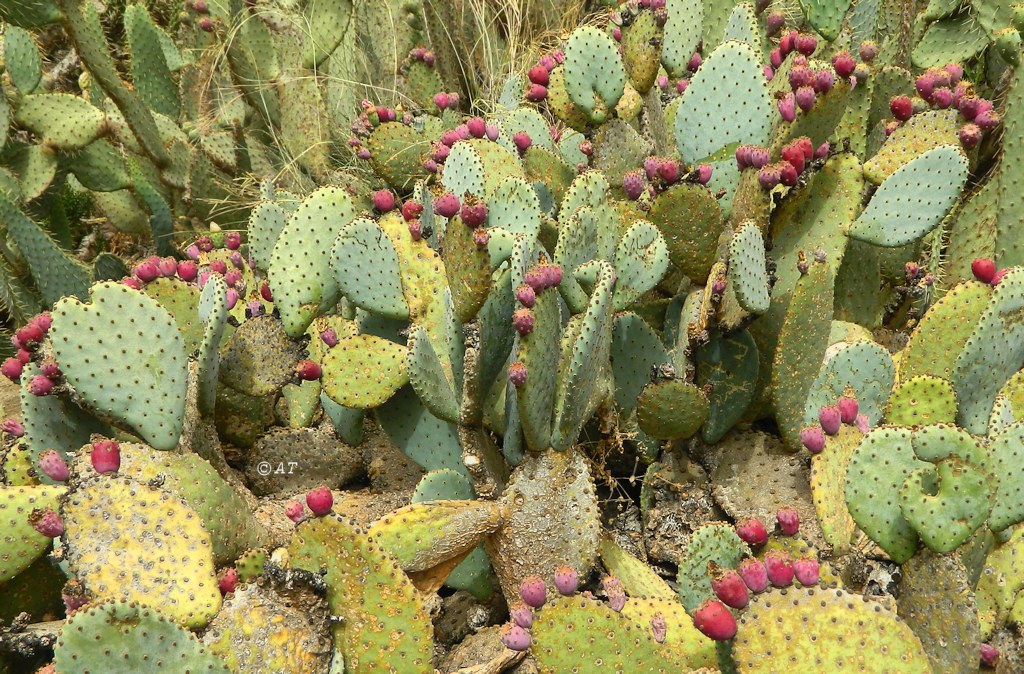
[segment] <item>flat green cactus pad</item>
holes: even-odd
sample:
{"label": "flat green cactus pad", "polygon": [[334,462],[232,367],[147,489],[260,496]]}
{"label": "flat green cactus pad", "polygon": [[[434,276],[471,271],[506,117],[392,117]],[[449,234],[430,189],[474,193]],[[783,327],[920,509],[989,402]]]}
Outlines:
{"label": "flat green cactus pad", "polygon": [[941,423],[954,423],[957,409],[956,395],[952,385],[947,380],[930,375],[918,375],[901,382],[893,390],[889,398],[885,412],[886,423],[899,426],[917,426]]}
{"label": "flat green cactus pad", "polygon": [[664,440],[683,439],[694,435],[707,418],[709,411],[708,399],[695,385],[679,380],[667,380],[646,385],[637,401],[637,419],[641,430],[655,438]]}
{"label": "flat green cactus pad", "polygon": [[342,228],[335,242],[332,257],[333,267],[341,293],[355,305],[367,311],[390,318],[407,319],[409,312],[402,289],[398,255],[391,241],[374,221],[364,218],[358,218]]}
{"label": "flat green cactus pad", "polygon": [[801,667],[819,667],[811,664],[828,662],[832,671],[874,672],[928,674],[932,672],[931,664],[920,641],[906,624],[879,603],[840,589],[790,587],[755,595],[746,611],[740,615],[738,633],[733,645],[733,656],[738,673],[745,674],[806,671]]}
{"label": "flat green cactus pad", "polygon": [[684,554],[679,564],[678,591],[683,605],[687,612],[692,614],[706,599],[713,596],[708,567],[711,562],[726,568],[736,568],[743,557],[750,553],[747,546],[738,536],[731,525],[722,523],[710,523],[702,526],[692,533]]}
{"label": "flat green cactus pad", "polygon": [[[111,674],[132,674],[143,671],[158,673],[180,672],[226,674],[232,672],[218,656],[205,648],[196,637],[160,611],[133,602],[119,601],[106,601],[73,613],[61,630],[54,652],[54,667],[63,674],[87,674],[91,672],[105,672]],[[97,648],[96,643],[103,643],[103,648]]]}
{"label": "flat green cactus pad", "polygon": [[848,467],[853,453],[863,438],[863,434],[853,425],[843,425],[837,435],[828,437],[824,451],[812,457],[810,481],[812,497],[824,540],[838,552],[848,549],[856,528],[854,521],[849,512],[844,496]]}
{"label": "flat green cactus pad", "polygon": [[43,143],[63,151],[72,151],[82,148],[97,139],[106,128],[106,118],[103,112],[81,97],[69,94],[36,94],[25,96],[18,105],[14,119],[17,123],[41,136]]}
{"label": "flat green cactus pad", "polygon": [[757,346],[747,329],[729,335],[713,334],[707,344],[699,346],[697,350],[697,385],[711,387],[708,417],[701,429],[703,440],[709,443],[717,442],[740,419],[754,397],[758,381],[759,361]]}
{"label": "flat green cactus pad", "polygon": [[820,407],[834,404],[845,392],[847,387],[851,388],[858,402],[859,412],[865,415],[871,424],[879,423],[893,384],[895,369],[889,352],[878,343],[867,341],[858,341],[851,344],[838,343],[829,348],[829,356],[816,377],[808,395],[804,417],[807,425],[817,422]]}
{"label": "flat green cactus pad", "polygon": [[64,492],[63,486],[0,486],[0,551],[0,583],[4,583],[16,576],[27,568],[51,546],[51,540],[39,533],[29,524],[28,519],[33,510],[49,508],[56,510],[58,497]]}
{"label": "flat green cactus pad", "polygon": [[956,145],[959,141],[957,136],[959,116],[955,110],[934,110],[915,115],[897,128],[877,152],[864,166],[864,176],[874,184],[880,184],[895,173],[898,169],[912,160],[930,150],[945,145]]}
{"label": "flat green cactus pad", "polygon": [[770,293],[765,256],[765,245],[761,231],[754,222],[746,222],[736,231],[731,242],[729,251],[729,278],[732,283],[732,289],[741,307],[752,314],[761,314],[768,310],[770,299]]}
{"label": "flat green cactus pad", "polygon": [[622,96],[627,77],[625,68],[618,53],[616,44],[609,35],[591,26],[583,26],[572,32],[565,48],[565,87],[571,101],[589,115],[592,122],[599,123],[605,121]]}
{"label": "flat green cactus pad", "polygon": [[666,5],[668,17],[663,28],[664,40],[661,53],[661,62],[672,77],[680,77],[685,74],[689,61],[702,39],[702,2],[698,0],[667,0]]}
{"label": "flat green cactus pad", "polygon": [[207,624],[220,608],[221,598],[215,578],[211,540],[198,515],[177,496],[122,477],[101,476],[83,484],[69,495],[61,510],[64,523],[67,560],[73,572],[92,594],[101,599],[119,599],[160,606],[163,613],[176,622],[190,628],[198,628]]}
{"label": "flat green cactus pad", "polygon": [[183,428],[187,381],[187,359],[182,338],[172,317],[154,300],[140,292],[116,283],[104,282],[93,285],[90,304],[84,304],[73,297],[62,300],[53,308],[52,344],[54,353],[68,382],[88,406],[128,427],[156,449],[167,450],[176,447]]}
{"label": "flat green cactus pad", "polygon": [[407,348],[393,342],[371,335],[358,335],[342,339],[326,355],[323,362],[323,383],[325,391],[330,398],[343,406],[361,409],[370,409],[383,403],[408,382],[409,375],[406,363]]}
{"label": "flat green cactus pad", "polygon": [[346,671],[356,674],[372,674],[385,671],[420,673],[429,672],[433,650],[433,632],[429,616],[419,595],[394,558],[356,528],[332,516],[305,521],[296,529],[288,549],[292,565],[314,572],[327,571],[322,577],[328,588],[327,596],[330,612],[343,618],[334,628],[334,647],[344,655]]}

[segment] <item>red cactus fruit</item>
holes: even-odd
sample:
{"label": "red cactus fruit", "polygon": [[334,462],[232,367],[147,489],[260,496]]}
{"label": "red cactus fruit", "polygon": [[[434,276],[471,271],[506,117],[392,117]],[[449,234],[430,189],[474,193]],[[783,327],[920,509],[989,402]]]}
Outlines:
{"label": "red cactus fruit", "polygon": [[64,525],[58,514],[50,508],[33,510],[28,517],[29,524],[39,533],[49,538],[56,538],[62,535],[64,531]]}
{"label": "red cactus fruit", "polygon": [[29,390],[32,395],[41,397],[49,395],[53,389],[54,381],[44,375],[35,375],[29,382]]}
{"label": "red cactus fruit", "polygon": [[120,466],[120,450],[119,445],[116,441],[110,440],[93,442],[90,457],[91,463],[95,471],[100,474],[105,474],[117,472]]}
{"label": "red cactus fruit", "polygon": [[811,426],[800,431],[800,439],[805,448],[813,454],[818,454],[825,448],[826,442],[826,437],[820,426]]}
{"label": "red cactus fruit", "polygon": [[760,546],[765,544],[768,539],[768,533],[764,524],[757,517],[752,517],[736,525],[736,532],[740,539],[752,546]]}
{"label": "red cactus fruit", "polygon": [[514,623],[524,629],[528,629],[532,626],[533,620],[533,613],[530,607],[522,602],[518,602],[509,610],[510,617]]}
{"label": "red cactus fruit", "polygon": [[372,201],[375,209],[382,213],[386,213],[394,209],[396,202],[394,194],[388,190],[378,190],[373,193],[372,197]]}
{"label": "red cactus fruit", "polygon": [[321,486],[310,490],[306,495],[306,504],[315,516],[320,517],[327,515],[332,511],[334,499],[332,492],[327,486]]}
{"label": "red cactus fruit", "polygon": [[965,149],[971,149],[978,145],[982,137],[982,131],[980,127],[973,123],[967,123],[958,130],[958,138]]}
{"label": "red cactus fruit", "polygon": [[523,153],[532,146],[532,140],[528,134],[524,131],[521,131],[514,134],[513,139],[514,144],[521,154]]}
{"label": "red cactus fruit", "polygon": [[1000,653],[998,649],[990,644],[982,643],[979,648],[979,655],[982,666],[989,668],[995,668],[998,661]]}
{"label": "red cactus fruit", "polygon": [[296,523],[300,523],[306,518],[304,505],[298,501],[293,500],[287,503],[285,507],[285,514],[290,520]]}
{"label": "red cactus fruit", "polygon": [[726,606],[717,600],[708,599],[693,613],[694,624],[701,633],[715,641],[726,641],[732,639],[737,633],[737,624],[735,618]]}
{"label": "red cactus fruit", "polygon": [[530,647],[532,638],[529,632],[520,626],[514,623],[508,623],[501,628],[500,633],[500,638],[504,646],[511,650],[519,652],[527,650]]}
{"label": "red cactus fruit", "polygon": [[524,385],[527,379],[527,368],[522,362],[515,362],[510,365],[507,371],[507,376],[514,387],[518,388]]}
{"label": "red cactus fruit", "polygon": [[795,508],[789,507],[785,507],[778,510],[776,517],[779,529],[785,536],[792,536],[798,533],[800,525],[800,517],[798,512]]}
{"label": "red cactus fruit", "polygon": [[486,132],[486,124],[484,119],[480,117],[475,117],[468,120],[466,123],[467,128],[471,136],[475,138],[483,138]]}
{"label": "red cactus fruit", "polygon": [[436,214],[446,218],[450,218],[460,211],[460,203],[458,198],[452,192],[446,192],[435,199],[433,207]]}
{"label": "red cactus fruit", "polygon": [[839,431],[842,421],[841,412],[837,406],[823,406],[819,411],[819,422],[823,431],[828,435],[836,435]]}
{"label": "red cactus fruit", "polygon": [[533,287],[524,283],[517,287],[515,294],[517,300],[523,307],[532,308],[536,301],[536,293]]}
{"label": "red cactus fruit", "polygon": [[487,206],[485,202],[474,197],[469,197],[462,203],[460,213],[463,223],[470,228],[475,228],[479,227],[485,223],[487,218],[488,212]]}
{"label": "red cactus fruit", "polygon": [[273,302],[273,295],[268,283],[265,280],[261,285],[260,290],[260,294],[263,299],[268,302]]}
{"label": "red cactus fruit", "polygon": [[769,581],[765,564],[756,558],[751,557],[742,560],[738,568],[738,572],[744,583],[749,590],[754,593],[760,593],[765,591],[768,587]]}
{"label": "red cactus fruit", "polygon": [[546,602],[546,587],[542,578],[537,575],[530,575],[523,579],[520,586],[520,596],[525,604],[533,608],[540,608]]}
{"label": "red cactus fruit", "polygon": [[641,168],[627,173],[623,177],[623,189],[629,199],[634,201],[640,198],[647,186]]}
{"label": "red cactus fruit", "polygon": [[546,99],[547,95],[547,89],[545,86],[538,84],[530,84],[527,89],[526,96],[527,100],[534,102],[540,102]]}
{"label": "red cactus fruit", "polygon": [[571,596],[577,591],[579,582],[578,575],[575,569],[566,565],[562,565],[555,569],[554,576],[554,583],[557,590],[562,596]]}
{"label": "red cactus fruit", "polygon": [[816,101],[817,95],[813,87],[809,86],[802,86],[795,91],[795,100],[796,104],[802,111],[806,112],[810,110]]}
{"label": "red cactus fruit", "polygon": [[796,559],[792,565],[795,578],[802,586],[812,586],[818,584],[820,573],[820,566],[818,560],[812,557]]}
{"label": "red cactus fruit", "polygon": [[843,78],[847,78],[852,75],[856,66],[856,62],[852,56],[848,51],[844,50],[833,55],[832,60],[833,67],[837,75]]}
{"label": "red cactus fruit", "polygon": [[795,142],[791,142],[782,148],[781,153],[781,158],[792,166],[798,173],[804,170],[806,159],[802,147]]}
{"label": "red cactus fruit", "polygon": [[842,423],[850,424],[854,423],[859,412],[859,407],[857,399],[855,397],[843,395],[837,400],[837,407],[839,411]]}
{"label": "red cactus fruit", "polygon": [[322,374],[322,368],[317,362],[307,359],[302,359],[295,365],[295,370],[299,378],[304,381],[311,381],[319,379]]}
{"label": "red cactus fruit", "polygon": [[905,95],[902,95],[891,98],[890,102],[890,111],[897,120],[902,121],[908,121],[913,114],[913,105],[911,99]]}
{"label": "red cactus fruit", "polygon": [[512,318],[513,325],[516,331],[521,335],[526,335],[531,333],[535,325],[535,318],[531,310],[527,308],[522,308],[515,311]]}
{"label": "red cactus fruit", "polygon": [[528,75],[529,80],[534,84],[547,87],[549,83],[549,70],[542,65],[537,65],[529,70]]}
{"label": "red cactus fruit", "polygon": [[769,582],[773,585],[780,588],[787,587],[792,584],[794,575],[791,558],[788,554],[782,551],[771,551],[764,558],[764,564]]}
{"label": "red cactus fruit", "polygon": [[992,283],[997,271],[996,266],[993,260],[988,258],[977,258],[972,261],[971,266],[972,272],[976,279],[984,283]]}
{"label": "red cactus fruit", "polygon": [[401,207],[401,211],[403,218],[407,221],[417,219],[423,214],[423,205],[415,200],[410,200],[403,203]]}
{"label": "red cactus fruit", "polygon": [[422,238],[422,223],[418,220],[411,220],[407,222],[407,228],[413,241],[420,241]]}
{"label": "red cactus fruit", "polygon": [[746,607],[749,602],[749,591],[743,579],[738,572],[732,569],[714,568],[711,579],[711,585],[716,597],[729,607],[739,609]]}
{"label": "red cactus fruit", "polygon": [[0,431],[6,434],[16,438],[24,436],[25,432],[24,426],[20,423],[12,418],[8,418],[0,422]]}
{"label": "red cactus fruit", "polygon": [[2,364],[0,364],[0,374],[1,374],[13,382],[19,382],[24,366],[21,360],[12,357],[4,360]]}
{"label": "red cactus fruit", "polygon": [[181,280],[187,282],[194,281],[198,275],[198,266],[194,261],[188,260],[177,263],[176,268],[176,273]]}
{"label": "red cactus fruit", "polygon": [[221,571],[218,577],[218,588],[222,595],[225,596],[235,591],[239,581],[238,573],[235,567],[227,567]]}
{"label": "red cactus fruit", "polygon": [[209,265],[211,271],[220,275],[224,275],[227,271],[227,267],[226,263],[222,260],[212,260]]}
{"label": "red cactus fruit", "polygon": [[702,185],[706,185],[710,180],[712,176],[713,168],[711,165],[705,164],[701,164],[697,166],[697,182]]}

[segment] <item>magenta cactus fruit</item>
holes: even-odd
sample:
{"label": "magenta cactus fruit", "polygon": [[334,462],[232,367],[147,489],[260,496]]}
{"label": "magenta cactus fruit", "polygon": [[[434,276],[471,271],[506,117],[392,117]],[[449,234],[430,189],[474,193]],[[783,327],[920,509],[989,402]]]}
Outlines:
{"label": "magenta cactus fruit", "polygon": [[806,159],[803,149],[798,142],[791,142],[782,148],[781,153],[782,160],[790,164],[798,173],[803,171],[805,167]]}
{"label": "magenta cactus fruit", "polygon": [[679,177],[679,164],[674,160],[665,160],[660,165],[657,172],[659,177],[666,183],[670,185],[678,181]]}
{"label": "magenta cactus fruit", "polygon": [[802,111],[807,112],[812,108],[816,100],[817,95],[813,87],[809,86],[802,86],[795,91],[795,100],[796,104]]}
{"label": "magenta cactus fruit", "polygon": [[238,292],[235,288],[228,288],[226,294],[225,305],[228,310],[233,309],[239,300],[240,296]]}
{"label": "magenta cactus fruit", "polygon": [[710,164],[701,164],[697,166],[697,182],[702,185],[706,185],[710,180],[712,176],[713,168]]}
{"label": "magenta cactus fruit", "polygon": [[795,66],[791,68],[788,78],[791,89],[795,91],[804,86],[812,86],[815,76],[814,70],[807,66]]}
{"label": "magenta cactus fruit", "polygon": [[793,92],[788,92],[778,100],[777,104],[780,115],[784,121],[789,122],[795,121],[796,113],[796,100]]}
{"label": "magenta cactus fruit", "polygon": [[285,513],[288,518],[295,523],[300,523],[306,518],[304,505],[298,501],[293,500],[287,503],[285,507]]}
{"label": "magenta cactus fruit", "polygon": [[373,193],[372,197],[372,201],[375,209],[382,213],[386,213],[394,209],[396,202],[394,194],[388,190],[378,190]]}
{"label": "magenta cactus fruit", "polygon": [[778,527],[782,534],[788,536],[792,536],[798,533],[800,525],[800,517],[798,512],[795,508],[789,507],[785,507],[778,510],[776,516]]}
{"label": "magenta cactus fruit", "polygon": [[322,517],[328,514],[332,511],[334,500],[333,494],[329,488],[325,486],[320,486],[308,491],[305,498],[306,504],[315,516]]}
{"label": "magenta cactus fruit", "polygon": [[547,95],[547,88],[541,84],[532,83],[527,87],[526,98],[531,102],[540,102],[546,99]]}
{"label": "magenta cactus fruit", "polygon": [[913,104],[909,96],[903,95],[891,98],[889,106],[893,117],[900,121],[907,121],[913,114]]}
{"label": "magenta cactus fruit", "polygon": [[533,613],[531,608],[522,602],[517,602],[509,611],[510,617],[514,623],[524,629],[530,629],[533,622]]}
{"label": "magenta cactus fruit", "polygon": [[878,55],[878,46],[876,42],[872,40],[867,40],[860,43],[858,50],[860,58],[863,62],[870,63]]}
{"label": "magenta cactus fruit", "polygon": [[515,294],[517,300],[523,307],[532,308],[536,301],[536,292],[533,287],[524,283],[517,287]]}
{"label": "magenta cactus fruit", "polygon": [[70,471],[63,457],[54,450],[51,449],[41,452],[38,458],[38,464],[42,472],[51,479],[57,482],[64,482],[68,480],[70,476]]}
{"label": "magenta cactus fruit", "polygon": [[62,373],[56,360],[50,356],[41,361],[39,365],[41,374],[46,377],[55,380],[61,377]]}
{"label": "magenta cactus fruit", "polygon": [[620,580],[613,576],[607,576],[602,579],[602,588],[607,596],[609,607],[616,612],[621,612],[625,606],[626,600],[626,596],[624,588]]}
{"label": "magenta cactus fruit", "polygon": [[993,287],[998,285],[1001,281],[1004,276],[1009,272],[1009,268],[1004,268],[997,271],[993,277],[991,284]]}
{"label": "magenta cactus fruit", "polygon": [[979,282],[991,284],[996,274],[997,270],[995,263],[992,259],[986,258],[977,258],[972,261],[971,265],[972,273]]}
{"label": "magenta cactus fruit", "polygon": [[406,221],[417,219],[422,215],[423,209],[423,205],[415,200],[410,200],[403,203],[401,207],[401,214]]}
{"label": "magenta cactus fruit", "polygon": [[990,644],[982,643],[979,648],[979,656],[982,666],[988,668],[995,668],[998,662],[1000,654],[999,650]]}
{"label": "magenta cactus fruit", "polygon": [[837,402],[837,407],[840,413],[841,423],[849,424],[853,424],[858,416],[859,410],[858,400],[854,397],[844,395],[839,398]]}
{"label": "magenta cactus fruit", "polygon": [[767,571],[765,564],[756,558],[750,557],[741,561],[738,568],[738,572],[744,583],[749,590],[755,594],[763,592],[769,587],[769,581]]}
{"label": "magenta cactus fruit", "polygon": [[776,70],[780,68],[784,59],[780,48],[775,48],[770,51],[769,58],[769,64],[772,68]]}
{"label": "magenta cactus fruit", "polygon": [[322,373],[322,368],[317,362],[307,359],[302,359],[295,365],[295,370],[300,380],[307,381],[311,381],[319,379]]}
{"label": "magenta cactus fruit", "polygon": [[643,171],[638,169],[627,173],[623,177],[623,189],[629,199],[634,201],[640,198],[646,188],[646,184]]}
{"label": "magenta cactus fruit", "polygon": [[2,364],[0,364],[0,374],[12,381],[16,383],[19,382],[24,366],[21,360],[17,358],[11,357],[4,360]]}
{"label": "magenta cactus fruit", "polygon": [[166,257],[164,258],[159,258],[153,261],[156,266],[160,276],[167,278],[171,278],[176,275],[177,267],[176,261],[170,257]]}
{"label": "magenta cactus fruit", "polygon": [[579,580],[578,575],[575,569],[566,565],[562,565],[555,569],[554,576],[554,583],[557,590],[562,596],[572,596],[577,591]]}
{"label": "magenta cactus fruit", "polygon": [[778,34],[785,25],[785,16],[779,12],[770,12],[765,18],[766,32],[768,37],[773,37]]}
{"label": "magenta cactus fruit", "polygon": [[460,212],[461,218],[464,224],[471,228],[475,228],[479,227],[485,223],[487,218],[488,212],[487,206],[485,202],[474,197],[469,197],[462,203]]}
{"label": "magenta cactus fruit", "polygon": [[760,169],[757,176],[759,184],[763,190],[769,191],[778,186],[781,181],[781,174],[779,164],[771,164]]}
{"label": "magenta cactus fruit", "polygon": [[835,84],[835,77],[833,71],[829,70],[820,70],[815,73],[812,86],[816,93],[821,94],[828,93]]}
{"label": "magenta cactus fruit", "polygon": [[212,33],[215,29],[214,23],[210,17],[204,15],[197,23],[197,27],[201,30],[208,33]]}
{"label": "magenta cactus fruit", "polygon": [[329,327],[324,330],[320,333],[320,338],[323,343],[329,347],[336,346],[339,340],[337,333],[334,329]]}
{"label": "magenta cactus fruit", "polygon": [[263,299],[268,302],[273,302],[273,295],[268,283],[265,280],[261,285],[260,290],[260,294]]}
{"label": "magenta cactus fruit", "polygon": [[487,123],[485,126],[485,136],[491,141],[495,141],[499,138],[500,131],[497,125],[492,123]]}
{"label": "magenta cactus fruit", "polygon": [[144,283],[148,283],[161,276],[160,270],[154,262],[150,261],[146,261],[134,267],[132,271],[134,276]]}
{"label": "magenta cactus fruit", "polygon": [[222,260],[212,260],[209,265],[211,271],[220,275],[224,275],[227,271],[227,267],[226,263]]}
{"label": "magenta cactus fruit", "polygon": [[527,308],[522,308],[514,311],[512,318],[512,322],[515,329],[520,335],[526,335],[531,333],[535,324],[535,318],[531,310]]}
{"label": "magenta cactus fruit", "polygon": [[952,90],[947,87],[942,87],[934,90],[930,103],[931,102],[936,107],[940,109],[948,109],[953,103],[954,95]]}
{"label": "magenta cactus fruit", "polygon": [[24,436],[25,432],[24,426],[13,418],[8,418],[0,422],[0,431],[6,434],[16,438]]}
{"label": "magenta cactus fruit", "polygon": [[194,261],[188,260],[180,261],[176,266],[176,273],[181,280],[187,282],[194,281],[198,275],[198,266]]}
{"label": "magenta cactus fruit", "polygon": [[716,641],[726,641],[735,637],[737,630],[737,624],[735,618],[726,606],[717,600],[708,599],[693,613],[694,626],[702,633],[709,638]]}
{"label": "magenta cactus fruit", "polygon": [[967,123],[958,130],[958,138],[965,149],[971,149],[978,145],[982,136],[982,131],[980,127],[973,123]]}
{"label": "magenta cactus fruit", "polygon": [[743,579],[738,572],[732,569],[726,569],[716,568],[712,574],[711,585],[716,597],[727,606],[738,609],[746,607],[749,602],[749,591]]}
{"label": "magenta cactus fruit", "polygon": [[983,108],[983,99],[975,96],[966,96],[961,98],[958,104],[958,109],[961,115],[969,121],[974,119]]}
{"label": "magenta cactus fruit", "polygon": [[814,159],[821,160],[827,159],[830,152],[831,147],[829,142],[825,141],[815,149],[814,154]]}
{"label": "magenta cactus fruit", "polygon": [[451,102],[448,94],[444,92],[440,92],[435,94],[433,98],[434,103],[440,110],[444,110],[448,108]]}
{"label": "magenta cactus fruit", "polygon": [[520,586],[520,596],[524,603],[533,608],[540,608],[546,601],[546,587],[542,577],[535,575],[530,575],[523,579]]}
{"label": "magenta cactus fruit", "polygon": [[483,138],[486,132],[486,124],[484,119],[480,117],[475,117],[468,120],[466,123],[467,128],[471,136],[475,138]]}
{"label": "magenta cactus fruit", "polygon": [[407,228],[413,241],[420,241],[422,237],[422,223],[418,220],[411,220],[407,222]]}
{"label": "magenta cactus fruit", "polygon": [[661,157],[654,156],[650,156],[644,159],[643,166],[646,177],[649,180],[653,180],[657,177],[658,171],[662,161]]}
{"label": "magenta cactus fruit", "polygon": [[507,371],[508,378],[514,387],[518,388],[524,385],[527,379],[527,368],[522,362],[514,362],[509,367]]}
{"label": "magenta cactus fruit", "polygon": [[765,544],[768,539],[768,533],[764,523],[755,517],[751,517],[743,522],[736,525],[736,532],[740,539],[752,546],[760,546]]}
{"label": "magenta cactus fruit", "polygon": [[842,416],[838,406],[823,406],[819,411],[818,419],[822,429],[827,435],[835,435],[839,432],[842,421]]}
{"label": "magenta cactus fruit", "polygon": [[791,586],[794,576],[792,561],[789,555],[783,551],[772,551],[765,555],[764,564],[768,580],[773,586],[781,588]]}
{"label": "magenta cactus fruit", "polygon": [[542,65],[536,65],[528,71],[528,77],[531,83],[542,86],[547,87],[549,83],[549,69]]}
{"label": "magenta cactus fruit", "polygon": [[514,623],[508,623],[502,627],[499,633],[502,644],[508,649],[519,652],[527,650],[530,647],[532,639],[530,633],[522,627]]}
{"label": "magenta cactus fruit", "polygon": [[49,395],[54,385],[54,381],[43,375],[35,375],[29,382],[29,390],[31,394],[40,397]]}
{"label": "magenta cactus fruit", "polygon": [[1001,120],[1000,116],[994,110],[983,110],[977,114],[973,121],[980,128],[984,131],[989,131],[995,128],[1000,124]]}
{"label": "magenta cactus fruit", "polygon": [[230,288],[234,288],[241,282],[242,278],[241,273],[236,269],[228,270],[224,275],[224,283]]}
{"label": "magenta cactus fruit", "polygon": [[246,306],[246,317],[258,317],[264,314],[264,308],[262,302],[254,299],[249,301]]}
{"label": "magenta cactus fruit", "polygon": [[836,73],[839,77],[846,78],[850,77],[853,73],[856,67],[856,62],[852,55],[848,51],[844,50],[833,55],[831,62]]}
{"label": "magenta cactus fruit", "polygon": [[818,583],[820,576],[820,566],[818,560],[811,557],[797,559],[793,562],[792,566],[795,578],[802,586],[812,586]]}
{"label": "magenta cactus fruit", "polygon": [[94,470],[100,474],[107,474],[117,472],[120,466],[120,448],[118,442],[111,440],[92,442],[92,448],[90,456],[90,460]]}
{"label": "magenta cactus fruit", "polygon": [[513,142],[520,153],[524,153],[532,144],[532,140],[528,134],[524,131],[520,131],[513,135]]}
{"label": "magenta cactus fruit", "polygon": [[820,426],[811,426],[800,431],[800,440],[804,447],[813,454],[818,454],[824,450],[826,443],[826,437]]}
{"label": "magenta cactus fruit", "polygon": [[64,525],[58,514],[50,508],[32,510],[34,511],[28,516],[28,523],[39,533],[49,538],[56,538],[62,535],[64,531]]}
{"label": "magenta cactus fruit", "polygon": [[690,72],[696,72],[702,64],[703,60],[701,55],[698,51],[691,56],[691,58],[688,63],[687,68]]}
{"label": "magenta cactus fruit", "polygon": [[218,588],[223,597],[235,591],[239,581],[238,573],[235,567],[227,567],[220,572],[218,576]]}
{"label": "magenta cactus fruit", "polygon": [[460,208],[460,203],[458,198],[452,192],[447,192],[434,199],[433,209],[436,214],[446,218],[451,218],[459,212]]}
{"label": "magenta cactus fruit", "polygon": [[816,49],[817,45],[817,39],[812,35],[804,33],[799,33],[794,40],[794,48],[801,54],[808,57],[812,55]]}

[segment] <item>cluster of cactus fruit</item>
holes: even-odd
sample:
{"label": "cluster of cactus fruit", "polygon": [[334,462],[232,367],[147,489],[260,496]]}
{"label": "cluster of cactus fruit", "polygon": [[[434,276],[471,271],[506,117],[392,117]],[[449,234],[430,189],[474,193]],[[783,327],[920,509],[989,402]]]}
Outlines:
{"label": "cluster of cactus fruit", "polygon": [[[1024,11],[992,0],[914,8],[903,2],[634,0],[598,12],[554,44],[501,66],[518,72],[492,92],[457,66],[468,25],[444,23],[446,4],[188,0],[171,22],[147,4],[110,3],[126,44],[108,38],[95,4],[73,0],[0,0],[4,57],[0,117],[7,145],[0,155],[0,217],[12,246],[0,246],[0,301],[19,325],[0,372],[20,389],[20,417],[0,424],[0,672],[212,671],[245,674],[502,671],[530,658],[542,672],[819,671],[822,662],[862,672],[968,672],[1024,657],[998,648],[1024,619],[1024,491],[1024,202],[1016,191],[1024,132],[1024,69],[1018,54]],[[676,461],[691,461],[715,513],[674,532],[672,559],[654,557],[607,516],[608,481],[620,480],[643,527],[655,526],[658,485]],[[131,266],[108,254],[78,259],[63,215],[70,194],[89,195],[103,221],[141,241]],[[438,592],[492,607],[488,623],[473,626],[491,656],[434,637]],[[44,71],[36,41],[56,22],[79,59],[77,86]],[[870,590],[863,560],[900,570],[897,593]],[[354,485],[365,475],[382,491],[398,472],[412,475],[377,503]],[[378,45],[384,13],[408,20]],[[24,263],[36,289],[10,281]]]}

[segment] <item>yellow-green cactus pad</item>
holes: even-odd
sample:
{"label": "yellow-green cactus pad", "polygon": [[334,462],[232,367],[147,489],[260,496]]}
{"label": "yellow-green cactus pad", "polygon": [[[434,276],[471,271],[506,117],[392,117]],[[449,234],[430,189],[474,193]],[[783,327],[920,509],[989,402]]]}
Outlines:
{"label": "yellow-green cactus pad", "polygon": [[56,486],[1,486],[0,491],[0,583],[10,580],[27,568],[51,546],[51,539],[37,532],[27,521],[33,510],[49,508],[56,510],[58,497],[64,492],[64,488]]}

